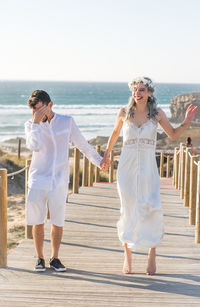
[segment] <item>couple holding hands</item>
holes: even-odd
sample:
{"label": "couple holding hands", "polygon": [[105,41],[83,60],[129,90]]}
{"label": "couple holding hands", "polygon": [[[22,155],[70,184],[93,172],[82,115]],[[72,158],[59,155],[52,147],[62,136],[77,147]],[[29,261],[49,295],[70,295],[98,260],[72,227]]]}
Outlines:
{"label": "couple holding hands", "polygon": [[155,158],[155,151],[158,122],[170,139],[177,139],[189,125],[199,108],[191,105],[187,109],[184,122],[178,128],[173,128],[169,122],[163,110],[157,107],[155,97],[153,96],[154,86],[150,78],[142,77],[131,80],[129,84],[132,95],[127,106],[121,108],[118,113],[113,131],[108,141],[106,152],[103,159],[85,139],[71,116],[57,114],[52,111],[53,103],[47,93],[42,90],[35,90],[29,98],[28,105],[32,110],[32,119],[25,123],[26,143],[28,148],[33,152],[31,165],[29,170],[28,193],[26,204],[27,216],[27,224],[33,226],[33,236],[36,253],[38,257],[34,271],[46,271],[43,251],[44,233],[44,224],[47,212],[47,200],[49,205],[51,228],[51,257],[48,265],[57,272],[66,271],[66,267],[61,262],[58,256],[62,235],[65,217],[66,200],[69,180],[69,165],[68,161],[69,143],[71,142],[94,164],[106,172],[111,164],[109,157],[110,153],[118,138],[123,126],[123,146],[118,166],[117,179],[118,190],[121,202],[121,214],[117,225],[119,238],[124,247],[125,253],[123,273],[127,274],[132,272],[132,252],[144,247],[149,247],[148,261],[146,272],[149,276],[156,272],[156,247],[161,241],[163,234],[163,215],[160,197],[160,181]]}

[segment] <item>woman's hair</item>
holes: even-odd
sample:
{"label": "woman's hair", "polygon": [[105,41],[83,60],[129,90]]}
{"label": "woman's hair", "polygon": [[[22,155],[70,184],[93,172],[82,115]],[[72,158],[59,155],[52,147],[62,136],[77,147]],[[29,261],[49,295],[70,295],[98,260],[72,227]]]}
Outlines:
{"label": "woman's hair", "polygon": [[[156,115],[158,114],[156,98],[153,95],[154,90],[154,86],[152,81],[150,78],[144,77],[141,77],[137,78],[132,80],[132,81],[128,83],[129,87],[129,88],[132,92],[134,87],[136,83],[142,83],[147,87],[148,91],[152,93],[152,94],[149,98],[148,96],[147,105],[149,110],[148,117],[150,119],[155,119]],[[128,104],[126,108],[126,120],[130,118],[130,117],[134,117],[134,108],[136,105],[136,103],[133,97],[130,97]]]}
{"label": "woman's hair", "polygon": [[191,145],[193,144],[190,142],[192,142],[191,137],[186,137],[186,146]]}

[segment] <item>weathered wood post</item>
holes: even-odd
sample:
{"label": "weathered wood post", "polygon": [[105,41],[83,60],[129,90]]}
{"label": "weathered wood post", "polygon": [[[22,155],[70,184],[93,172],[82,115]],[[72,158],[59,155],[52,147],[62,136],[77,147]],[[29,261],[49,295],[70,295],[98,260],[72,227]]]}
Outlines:
{"label": "weathered wood post", "polygon": [[[99,169],[96,165],[95,168],[95,183],[99,182],[100,181],[99,170]],[[98,145],[96,146],[96,150],[100,155],[101,148],[100,150],[100,145]]]}
{"label": "weathered wood post", "polygon": [[[27,160],[26,161],[26,167],[27,167],[25,171],[25,200],[27,200],[28,190],[28,179],[29,169],[31,162],[31,160],[29,159]],[[25,236],[27,239],[31,239],[33,238],[32,233],[32,226],[30,225],[26,225],[25,230]]]}
{"label": "weathered wood post", "polygon": [[50,219],[50,213],[48,203],[47,201],[47,219]]}
{"label": "weathered wood post", "polygon": [[89,175],[88,182],[88,186],[93,186],[94,171],[94,166],[89,160]]}
{"label": "weathered wood post", "polygon": [[196,243],[200,243],[200,161],[198,162],[197,179],[197,195],[196,212],[196,222],[195,237],[195,241]]}
{"label": "weathered wood post", "polygon": [[73,193],[78,193],[79,191],[79,176],[80,160],[80,152],[78,148],[74,148],[74,160],[73,177]]}
{"label": "weathered wood post", "polygon": [[21,140],[19,137],[18,144],[18,159],[22,158],[21,157]]}
{"label": "weathered wood post", "polygon": [[186,148],[185,159],[185,171],[184,188],[184,205],[185,207],[189,207],[189,201],[190,185],[190,160],[191,152],[191,148]]}
{"label": "weathered wood post", "polygon": [[178,178],[178,189],[181,190],[181,173],[182,159],[182,149],[183,143],[180,143],[179,154],[179,163]]}
{"label": "weathered wood post", "polygon": [[175,150],[175,158],[174,165],[175,171],[174,169],[175,181],[175,188],[178,189],[178,184],[179,168],[179,158],[180,156],[179,147],[176,147]]}
{"label": "weathered wood post", "polygon": [[173,178],[173,182],[172,180],[173,186],[175,186],[175,167],[176,155],[176,151],[174,147],[174,153],[172,163],[173,161],[173,176],[172,174]]}
{"label": "weathered wood post", "polygon": [[89,161],[85,155],[84,154],[83,161],[83,165],[82,180],[82,186],[88,186],[88,171]]}
{"label": "weathered wood post", "polygon": [[7,265],[7,170],[5,169],[0,169],[0,268],[5,268]]}
{"label": "weathered wood post", "polygon": [[109,169],[109,183],[112,183],[113,181],[114,166],[114,162],[113,164],[114,160],[114,150],[112,150],[110,154],[110,159],[112,163]]}
{"label": "weathered wood post", "polygon": [[167,163],[166,176],[168,179],[170,176],[170,155],[167,155]]}
{"label": "weathered wood post", "polygon": [[190,162],[190,184],[189,203],[189,224],[191,225],[195,225],[196,213],[196,205],[197,187],[197,166],[195,163],[198,161],[199,157],[200,156],[192,156]]}
{"label": "weathered wood post", "polygon": [[164,167],[164,154],[165,153],[161,152],[160,157],[160,177],[163,177]]}
{"label": "weathered wood post", "polygon": [[185,171],[185,158],[186,154],[185,153],[186,148],[187,147],[183,146],[181,148],[181,178],[180,182],[181,180],[180,185],[181,183],[180,188],[180,198],[183,199],[184,197],[184,187]]}

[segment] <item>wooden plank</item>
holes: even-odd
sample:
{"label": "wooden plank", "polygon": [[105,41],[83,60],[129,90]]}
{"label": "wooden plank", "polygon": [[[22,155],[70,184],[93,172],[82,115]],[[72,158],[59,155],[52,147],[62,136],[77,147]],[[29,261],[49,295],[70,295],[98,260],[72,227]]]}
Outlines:
{"label": "wooden plank", "polygon": [[[199,246],[194,242],[195,226],[188,226],[188,208],[184,207],[178,191],[172,186],[170,178],[161,178],[161,196],[164,210],[165,228],[165,234],[162,242],[157,251],[157,274],[153,276],[147,276],[145,272],[148,249],[144,249],[133,254],[133,274],[125,275],[121,273],[123,262],[123,249],[118,239],[116,226],[120,213],[120,203],[117,192],[116,183],[99,183],[91,187],[82,187],[79,194],[70,195],[67,207],[63,238],[60,251],[60,257],[68,269],[66,273],[55,272],[48,268],[46,272],[38,274],[32,271],[36,261],[32,240],[27,239],[8,256],[8,269],[0,269],[0,306],[6,307],[11,306],[21,307],[28,306],[75,306],[180,306],[200,306],[200,293],[199,289],[200,277],[200,269]],[[45,226],[45,256],[47,266],[50,255],[50,248],[49,235],[50,225],[48,220]]]}

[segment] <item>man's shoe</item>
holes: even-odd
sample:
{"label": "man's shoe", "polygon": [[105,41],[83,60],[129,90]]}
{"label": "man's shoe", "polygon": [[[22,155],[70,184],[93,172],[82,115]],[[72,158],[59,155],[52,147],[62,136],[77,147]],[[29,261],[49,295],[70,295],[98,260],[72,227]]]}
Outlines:
{"label": "man's shoe", "polygon": [[50,268],[52,268],[56,271],[58,272],[62,272],[66,271],[66,268],[61,262],[58,258],[53,258],[51,259],[50,260]]}
{"label": "man's shoe", "polygon": [[46,270],[45,263],[44,259],[38,257],[34,271],[41,272],[47,271]]}

